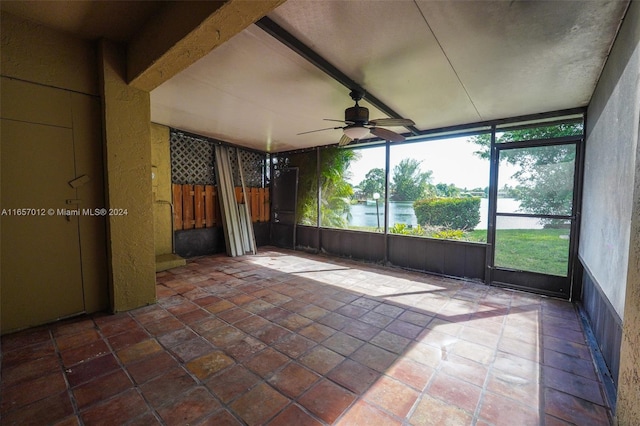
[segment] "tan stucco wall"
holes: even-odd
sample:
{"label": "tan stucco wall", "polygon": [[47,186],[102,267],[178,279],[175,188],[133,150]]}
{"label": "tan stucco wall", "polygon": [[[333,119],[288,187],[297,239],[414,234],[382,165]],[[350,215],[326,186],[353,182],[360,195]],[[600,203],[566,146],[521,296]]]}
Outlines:
{"label": "tan stucco wall", "polygon": [[1,35],[0,56],[2,75],[55,87],[98,96],[98,76],[96,70],[96,49],[92,43],[69,36],[34,23],[14,16],[5,12],[1,12],[0,31]]}
{"label": "tan stucco wall", "polygon": [[154,177],[152,181],[154,202],[154,231],[155,253],[157,255],[168,254],[172,253],[172,214],[171,203],[172,199],[171,182],[170,149],[170,139],[169,128],[152,122],[151,127],[152,155],[152,162]]}
{"label": "tan stucco wall", "polygon": [[127,310],[155,302],[155,262],[153,224],[150,111],[150,93],[129,87],[126,82],[125,50],[120,46],[102,39],[100,43],[99,59],[100,63],[105,153],[105,170],[108,208],[128,210],[126,215],[108,217],[108,234],[112,307],[114,312]]}

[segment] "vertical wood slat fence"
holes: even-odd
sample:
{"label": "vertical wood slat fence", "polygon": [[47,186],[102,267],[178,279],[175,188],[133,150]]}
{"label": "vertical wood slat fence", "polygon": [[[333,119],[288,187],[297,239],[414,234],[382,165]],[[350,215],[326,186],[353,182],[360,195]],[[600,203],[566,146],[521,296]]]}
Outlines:
{"label": "vertical wood slat fence", "polygon": [[[174,230],[195,229],[221,226],[221,217],[216,185],[192,185],[172,184],[174,212]],[[269,222],[269,188],[246,188],[252,222]],[[236,202],[244,203],[241,187],[235,187]]]}

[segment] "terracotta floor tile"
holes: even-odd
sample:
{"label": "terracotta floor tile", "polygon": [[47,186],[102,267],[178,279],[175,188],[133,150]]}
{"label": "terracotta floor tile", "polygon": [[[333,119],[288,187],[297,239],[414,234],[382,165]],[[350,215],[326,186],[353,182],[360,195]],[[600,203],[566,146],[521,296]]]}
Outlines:
{"label": "terracotta floor tile", "polygon": [[291,312],[285,309],[278,307],[274,307],[261,312],[260,316],[271,321],[276,321],[285,317],[290,316]]}
{"label": "terracotta floor tile", "polygon": [[200,422],[195,425],[197,426],[242,426],[242,424],[231,414],[226,410],[219,410],[214,414],[206,418]]}
{"label": "terracotta floor tile", "polygon": [[354,352],[350,357],[352,359],[366,366],[379,372],[384,372],[398,359],[398,355],[397,355],[379,347],[366,343]]}
{"label": "terracotta floor tile", "polygon": [[420,393],[401,383],[384,375],[378,379],[364,395],[364,398],[369,402],[378,406],[398,417],[403,418],[407,415],[420,395]]}
{"label": "terracotta floor tile", "polygon": [[366,391],[372,383],[373,383],[381,376],[376,371],[349,359],[346,360],[325,376],[353,392],[360,395]]}
{"label": "terracotta floor tile", "polygon": [[345,326],[342,330],[343,334],[344,333],[362,340],[367,341],[371,339],[379,333],[381,329],[375,326],[356,320],[353,320]]}
{"label": "terracotta floor tile", "polygon": [[296,363],[292,362],[269,378],[268,382],[286,396],[295,399],[320,379],[320,376],[316,374]]}
{"label": "terracotta floor tile", "polygon": [[274,346],[275,348],[292,358],[297,358],[303,354],[316,345],[316,343],[308,339],[297,334],[293,334],[280,339]]}
{"label": "terracotta floor tile", "polygon": [[44,424],[56,424],[66,418],[68,418],[75,412],[71,402],[69,394],[65,389],[65,391],[37,401],[18,409],[2,414],[2,424],[26,426],[29,425],[38,426]]}
{"label": "terracotta floor tile", "polygon": [[522,341],[509,338],[503,336],[498,345],[498,350],[504,352],[521,357],[534,362],[539,362],[541,358],[541,351],[537,344],[526,343]]}
{"label": "terracotta floor tile", "polygon": [[604,407],[597,405],[576,397],[554,389],[548,388],[544,390],[545,408],[545,413],[573,424],[579,425],[600,426],[605,426],[611,424],[607,411]]}
{"label": "terracotta floor tile", "polygon": [[101,337],[96,329],[90,328],[92,329],[85,329],[77,333],[72,334],[68,334],[56,337],[56,344],[59,351],[62,351],[82,346],[95,341],[101,340]]}
{"label": "terracotta floor tile", "polygon": [[81,410],[88,406],[122,392],[133,387],[133,384],[123,370],[120,369],[83,384],[75,388],[73,392],[75,398],[79,409]]}
{"label": "terracotta floor tile", "polygon": [[345,358],[341,355],[323,346],[317,346],[313,348],[306,354],[299,358],[299,362],[312,370],[324,375],[342,362]]}
{"label": "terracotta floor tile", "polygon": [[597,380],[597,376],[594,369],[593,363],[591,360],[587,360],[575,357],[558,352],[547,349],[544,349],[544,364],[557,369],[593,380]]}
{"label": "terracotta floor tile", "polygon": [[373,309],[373,312],[376,312],[385,315],[389,317],[395,318],[401,315],[401,314],[405,312],[405,310],[399,307],[395,306],[385,303],[382,304]]}
{"label": "terracotta floor tile", "polygon": [[167,425],[187,425],[216,411],[221,407],[220,403],[203,387],[196,387],[156,410]]}
{"label": "terracotta floor tile", "polygon": [[156,340],[152,339],[148,339],[130,346],[117,352],[117,356],[123,364],[127,364],[138,361],[149,356],[162,352],[163,350]]}
{"label": "terracotta floor tile", "polygon": [[493,363],[493,369],[518,377],[529,379],[538,382],[541,375],[541,365],[536,362],[508,353],[502,352],[498,352]]}
{"label": "terracotta floor tile", "polygon": [[306,337],[319,343],[329,337],[337,331],[325,325],[314,323],[305,327],[298,332],[301,335]]}
{"label": "terracotta floor tile", "polygon": [[[243,424],[301,425],[338,424],[355,425],[463,425],[490,426],[545,423],[549,426],[572,424],[608,425],[611,412],[606,408],[574,306],[568,302],[461,281],[328,257],[263,248],[258,256],[229,257],[218,255],[189,260],[186,266],[156,274],[158,304],[114,315],[99,313],[2,336],[1,412],[3,424],[53,424],[60,426],[125,423],[130,426],[160,424],[238,425]],[[24,386],[55,374],[61,378],[38,384],[34,392]]]}
{"label": "terracotta floor tile", "polygon": [[95,323],[91,317],[85,316],[80,316],[80,317],[63,320],[59,322],[55,323],[51,325],[51,329],[54,336],[56,338],[66,335],[76,334],[88,329],[95,329]]}
{"label": "terracotta floor tile", "polygon": [[296,331],[314,322],[310,319],[302,316],[296,313],[293,313],[286,317],[274,321],[279,324],[279,325],[292,331]]}
{"label": "terracotta floor tile", "polygon": [[251,316],[237,322],[233,325],[246,333],[250,334],[260,329],[265,326],[270,324],[271,322],[257,315],[251,315]]}
{"label": "terracotta floor tile", "polygon": [[575,375],[567,372],[550,367],[544,365],[543,370],[543,376],[544,386],[555,389],[599,405],[605,405],[598,381]]}
{"label": "terracotta floor tile", "polygon": [[170,348],[179,344],[184,343],[198,336],[194,332],[187,328],[183,328],[164,334],[157,338],[158,342],[162,344],[166,348]]}
{"label": "terracotta floor tile", "polygon": [[410,418],[409,423],[416,426],[467,425],[472,424],[473,416],[469,413],[453,405],[451,405],[425,394],[417,405]]}
{"label": "terracotta floor tile", "polygon": [[167,333],[184,328],[184,324],[174,317],[170,315],[170,317],[163,318],[157,321],[144,324],[144,327],[149,334],[153,336],[160,336]]}
{"label": "terracotta floor tile", "polygon": [[196,358],[207,354],[213,351],[214,347],[206,340],[200,337],[197,337],[192,339],[171,348],[170,350],[181,362],[187,362]]}
{"label": "terracotta floor tile", "polygon": [[192,360],[186,364],[186,368],[200,380],[204,380],[224,369],[234,364],[234,362],[230,357],[219,351],[214,351]]}
{"label": "terracotta floor tile", "polygon": [[235,412],[249,425],[265,424],[289,403],[289,399],[284,396],[265,383],[261,383],[239,398],[230,404],[230,408]]}
{"label": "terracotta floor tile", "polygon": [[299,399],[300,404],[324,422],[331,424],[352,404],[355,399],[354,395],[343,388],[325,379],[323,379]]}
{"label": "terracotta floor tile", "polygon": [[61,367],[59,359],[56,355],[52,354],[38,359],[32,360],[19,364],[17,364],[11,368],[3,368],[1,372],[2,383],[1,387],[10,387],[24,382],[29,381],[48,374],[60,371]]}
{"label": "terracotta floor tile", "polygon": [[509,398],[523,405],[535,408],[540,403],[539,396],[541,393],[542,385],[536,380],[516,376],[497,370],[493,370],[489,375],[489,380],[486,389],[496,395]]}
{"label": "terracotta floor tile", "polygon": [[348,317],[356,319],[368,312],[368,309],[361,307],[353,305],[345,305],[335,310],[335,312]]}
{"label": "terracotta floor tile", "polygon": [[232,400],[245,393],[256,384],[262,380],[242,365],[235,365],[212,378],[205,384],[222,402],[227,403]]}
{"label": "terracotta floor tile", "polygon": [[264,349],[266,346],[263,342],[250,336],[248,336],[236,343],[237,344],[224,348],[225,352],[232,356],[235,360],[239,361],[243,361],[244,359],[248,358]]}
{"label": "terracotta floor tile", "polygon": [[422,391],[433,375],[435,371],[434,369],[425,365],[419,363],[408,358],[399,358],[392,366],[387,369],[385,373],[399,381],[420,391]]}
{"label": "terracotta floor tile", "polygon": [[229,326],[225,323],[217,318],[214,318],[209,314],[205,312],[205,319],[199,321],[191,324],[191,328],[197,333],[202,334],[212,331],[224,326],[227,327]]}
{"label": "terracotta floor tile", "polygon": [[132,389],[104,402],[93,406],[82,412],[81,415],[84,424],[88,426],[97,425],[110,425],[123,424],[129,419],[134,418],[148,410],[148,406],[138,392]]}
{"label": "terracotta floor tile", "polygon": [[591,355],[587,346],[584,344],[577,343],[554,337],[550,336],[543,336],[543,348],[551,350],[587,360],[591,360]]}
{"label": "terracotta floor tile", "polygon": [[372,339],[369,340],[369,342],[375,345],[400,355],[404,351],[411,342],[411,340],[405,337],[390,332],[385,330],[382,330]]}
{"label": "terracotta floor tile", "polygon": [[140,386],[141,391],[150,404],[156,408],[175,398],[178,395],[195,386],[195,381],[190,375],[181,368],[174,368],[165,372],[161,375],[147,382]]}
{"label": "terracotta floor tile", "polygon": [[177,361],[172,356],[165,352],[160,352],[155,355],[144,359],[138,362],[128,364],[126,368],[129,373],[136,383],[139,385],[179,365]]}
{"label": "terracotta floor tile", "polygon": [[251,313],[240,307],[229,309],[223,312],[218,313],[216,316],[221,319],[231,324],[235,323],[252,315]]}
{"label": "terracotta floor tile", "polygon": [[326,309],[311,304],[307,306],[299,312],[300,315],[313,320],[317,320],[321,318],[330,313],[330,311]]}
{"label": "terracotta floor tile", "polygon": [[252,358],[244,363],[249,369],[262,377],[269,377],[277,370],[289,362],[290,358],[271,348],[267,348],[258,353]]}
{"label": "terracotta floor tile", "polygon": [[266,311],[275,307],[276,306],[264,300],[255,300],[247,304],[243,305],[243,308],[250,312],[254,314],[260,314],[265,311]]}
{"label": "terracotta floor tile", "polygon": [[323,345],[336,352],[342,355],[347,356],[351,355],[354,351],[365,343],[361,340],[356,338],[345,334],[341,332],[337,332],[323,342]]}
{"label": "terracotta floor tile", "polygon": [[363,400],[358,400],[336,424],[336,425],[341,426],[364,425],[369,426],[391,426],[396,425],[400,426],[402,422]]}
{"label": "terracotta floor tile", "polygon": [[23,382],[11,387],[2,386],[0,393],[0,412],[3,413],[17,409],[44,398],[61,393],[66,390],[66,384],[61,369],[45,376],[39,377]]}
{"label": "terracotta floor tile", "polygon": [[203,337],[217,347],[221,348],[225,348],[233,345],[239,342],[248,335],[232,326],[226,325],[203,333],[202,334]]}
{"label": "terracotta floor tile", "polygon": [[353,320],[348,317],[332,312],[319,319],[318,322],[322,324],[330,327],[336,330],[341,330],[348,324]]}
{"label": "terracotta floor tile", "polygon": [[414,339],[423,331],[422,327],[403,321],[399,320],[395,320],[387,326],[386,330],[395,334],[397,334],[410,339]]}
{"label": "terracotta floor tile", "polygon": [[35,328],[1,336],[1,342],[3,353],[4,355],[18,349],[23,350],[31,346],[44,344],[52,341],[51,331],[47,328],[41,327],[43,328]]}
{"label": "terracotta floor tile", "polygon": [[393,318],[376,312],[370,311],[359,318],[359,320],[368,324],[381,328],[383,328],[390,324],[393,320]]}
{"label": "terracotta floor tile", "polygon": [[321,426],[321,423],[306,412],[296,405],[290,405],[271,421],[268,424],[268,426]]}
{"label": "terracotta floor tile", "polygon": [[481,395],[482,388],[476,386],[469,383],[442,373],[437,373],[427,389],[427,393],[431,396],[439,399],[449,404],[454,405],[471,413],[475,411]]}
{"label": "terracotta floor tile", "polygon": [[448,375],[468,382],[480,387],[483,387],[489,370],[487,366],[478,362],[473,361],[466,358],[451,354],[442,360],[440,366],[440,370]]}
{"label": "terracotta floor tile", "polygon": [[442,348],[437,348],[432,346],[419,343],[415,343],[408,347],[403,354],[403,356],[428,366],[435,368],[439,365],[441,360],[446,357],[450,349],[446,347]]}
{"label": "terracotta floor tile", "polygon": [[107,340],[114,351],[118,351],[127,347],[141,342],[150,338],[150,336],[145,330],[138,326],[135,328],[126,332],[110,336]]}

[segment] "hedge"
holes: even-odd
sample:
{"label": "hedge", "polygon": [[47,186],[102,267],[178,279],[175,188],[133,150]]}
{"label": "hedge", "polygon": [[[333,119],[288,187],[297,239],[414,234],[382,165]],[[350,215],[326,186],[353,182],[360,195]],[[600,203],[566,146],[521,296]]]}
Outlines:
{"label": "hedge", "polygon": [[480,221],[480,197],[445,197],[447,198],[434,197],[415,201],[413,207],[419,224],[435,226],[442,226],[448,229],[454,229],[473,230]]}

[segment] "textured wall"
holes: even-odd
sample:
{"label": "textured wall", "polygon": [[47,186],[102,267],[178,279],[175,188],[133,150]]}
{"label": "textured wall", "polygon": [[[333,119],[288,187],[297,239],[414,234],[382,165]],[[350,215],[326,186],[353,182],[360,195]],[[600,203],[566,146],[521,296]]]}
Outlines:
{"label": "textured wall", "polygon": [[98,77],[96,71],[96,51],[93,45],[86,41],[74,38],[4,12],[2,12],[0,26],[2,35],[0,49],[0,61],[2,65],[2,74],[7,77],[14,77],[19,79],[93,95],[98,95]]}
{"label": "textured wall", "polygon": [[628,108],[636,110],[634,121],[629,125],[635,127],[636,150],[629,154],[635,158],[635,178],[631,196],[633,200],[630,233],[626,295],[624,314],[623,332],[621,350],[621,362],[619,376],[617,418],[620,425],[636,425],[640,420],[640,115],[637,110],[640,106],[640,3],[633,2],[625,20],[619,39],[628,40],[631,46],[635,45],[629,64],[631,73],[635,75],[635,86],[636,98]]}
{"label": "textured wall", "polygon": [[[638,125],[638,111],[640,98],[638,84],[639,54],[637,48],[638,40],[633,28],[633,10],[631,10],[613,48],[590,104],[587,119],[587,137],[585,158],[584,189],[579,255],[584,264],[592,273],[619,316],[623,318],[630,232]],[[634,4],[632,9],[637,9],[638,5]]]}
{"label": "textured wall", "polygon": [[155,302],[155,267],[151,170],[150,101],[149,93],[128,86],[125,81],[126,70],[124,49],[104,39],[100,44],[100,57],[101,86],[103,101],[106,187],[108,199],[108,208],[127,209],[126,215],[108,217],[108,236],[111,274],[112,310],[117,312],[131,309]]}
{"label": "textured wall", "polygon": [[620,425],[637,425],[640,418],[640,157],[638,144],[640,128],[640,3],[632,2],[626,16],[597,87],[588,111],[587,143],[580,256],[617,312],[623,319],[623,325],[618,386],[617,420]]}
{"label": "textured wall", "polygon": [[170,202],[172,201],[171,178],[170,149],[170,139],[168,127],[152,123],[151,128],[152,154],[152,162],[154,174],[153,185],[154,207],[154,229],[155,255],[168,254],[172,253],[172,212]]}

